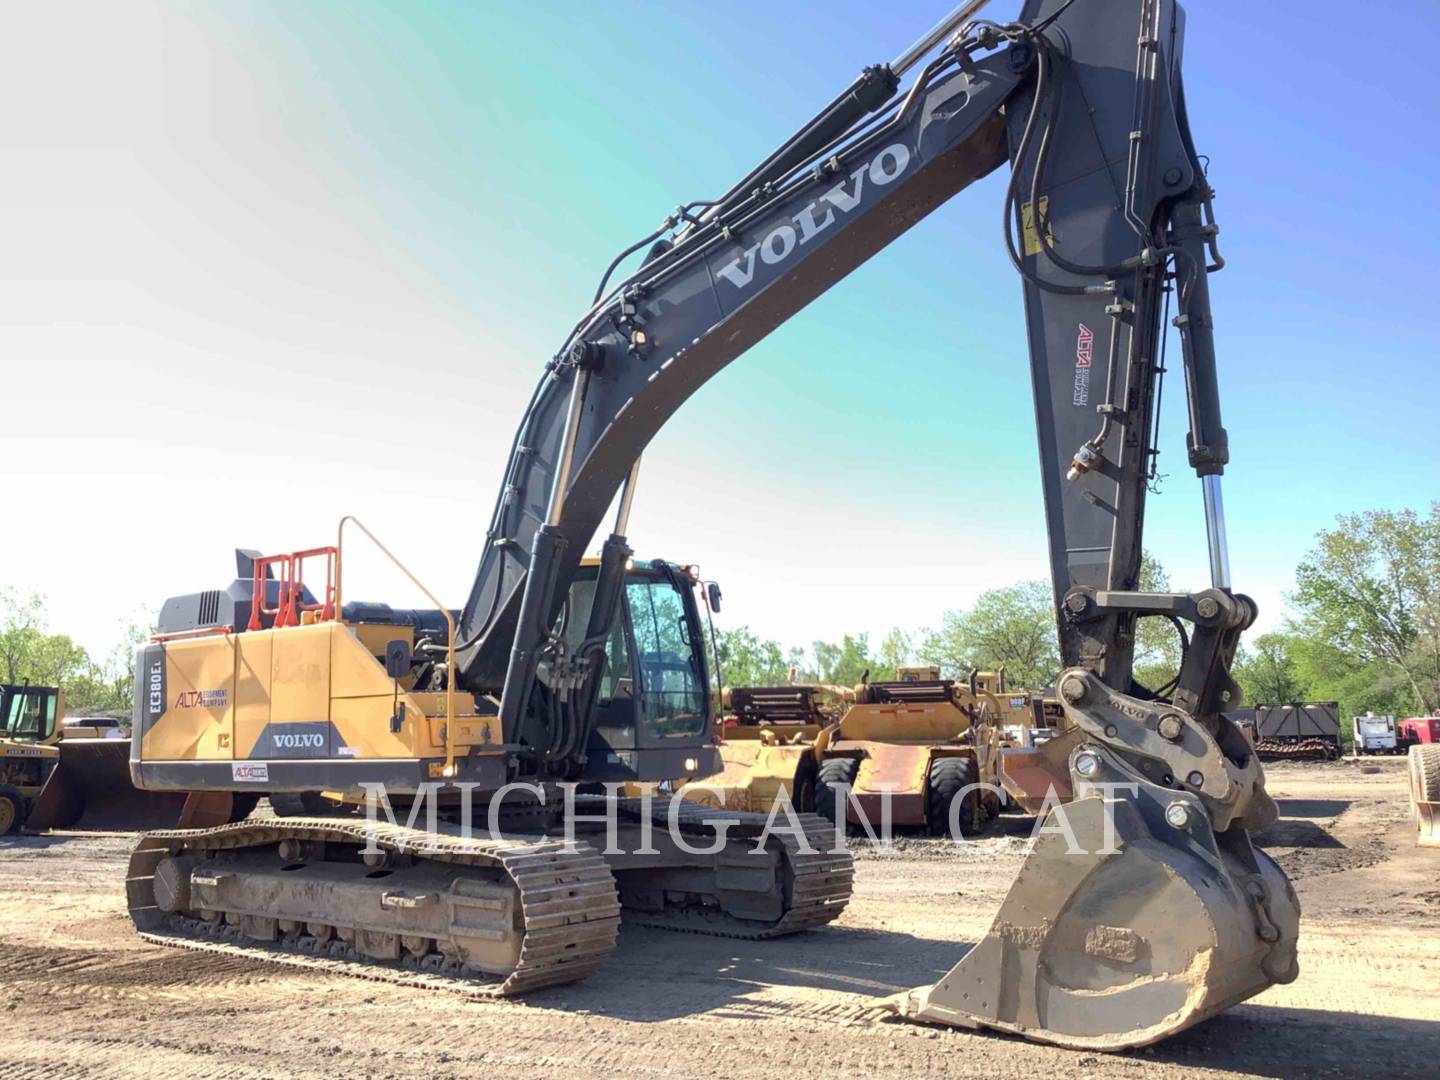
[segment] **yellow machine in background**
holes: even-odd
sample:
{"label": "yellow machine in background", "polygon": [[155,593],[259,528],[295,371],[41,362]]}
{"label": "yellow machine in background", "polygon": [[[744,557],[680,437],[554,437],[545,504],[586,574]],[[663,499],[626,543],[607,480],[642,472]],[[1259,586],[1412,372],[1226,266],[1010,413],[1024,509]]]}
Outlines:
{"label": "yellow machine in background", "polygon": [[816,809],[822,816],[835,817],[843,800],[847,805],[843,814],[851,825],[861,825],[861,815],[877,827],[884,813],[895,826],[922,827],[933,835],[975,835],[1001,809],[999,795],[978,785],[994,783],[999,746],[998,718],[1003,710],[994,693],[968,682],[941,679],[938,666],[898,668],[896,681],[862,684],[855,689],[855,699],[836,727],[814,746],[817,759]]}
{"label": "yellow machine in background", "polygon": [[33,804],[44,784],[58,764],[60,731],[59,717],[63,716],[63,695],[59,688],[32,686],[27,683],[0,685],[0,836],[17,830],[26,822]]}
{"label": "yellow machine in background", "polygon": [[1030,692],[1006,689],[1004,672],[976,672],[967,680],[943,680],[937,666],[899,667],[896,680],[848,688],[811,684],[729,688],[721,695],[724,714],[719,734],[723,770],[686,795],[696,802],[768,814],[781,792],[802,812],[813,811],[832,821],[842,803],[849,824],[859,826],[861,814],[877,828],[884,810],[895,825],[924,828],[937,835],[950,835],[950,807],[957,793],[972,788],[956,816],[959,829],[968,836],[1001,810],[999,762],[1003,747],[1029,745],[1024,733],[1033,727],[1035,712]]}
{"label": "yellow machine in background", "polygon": [[773,687],[733,687],[723,690],[717,740],[723,769],[686,794],[693,802],[767,814],[782,791],[798,811],[810,812],[816,809],[816,782],[818,766],[815,744],[837,721],[854,695],[850,689],[818,684],[795,684]]}
{"label": "yellow machine in background", "polygon": [[107,717],[66,718],[63,689],[26,683],[0,685],[0,836],[24,827],[34,830],[80,827],[90,829],[125,830],[176,824],[184,797],[173,793],[151,793],[138,790],[130,783],[129,766],[131,742],[114,719]]}

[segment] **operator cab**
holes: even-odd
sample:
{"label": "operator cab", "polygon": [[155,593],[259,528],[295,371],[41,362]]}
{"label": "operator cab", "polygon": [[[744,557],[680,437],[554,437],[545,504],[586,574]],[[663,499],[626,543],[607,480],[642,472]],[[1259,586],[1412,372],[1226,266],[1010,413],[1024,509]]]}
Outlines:
{"label": "operator cab", "polygon": [[[586,781],[653,781],[711,775],[721,768],[712,733],[712,707],[702,625],[696,595],[698,582],[685,568],[659,560],[647,563],[633,562],[626,572],[622,614],[605,648],[605,667],[598,690],[595,723],[588,742],[582,777]],[[583,562],[570,590],[567,612],[562,615],[566,645],[576,649],[584,638],[595,591],[599,564]]]}
{"label": "operator cab", "polygon": [[0,737],[20,742],[45,742],[54,735],[59,711],[59,689],[54,687],[33,686],[26,684],[0,684]]}

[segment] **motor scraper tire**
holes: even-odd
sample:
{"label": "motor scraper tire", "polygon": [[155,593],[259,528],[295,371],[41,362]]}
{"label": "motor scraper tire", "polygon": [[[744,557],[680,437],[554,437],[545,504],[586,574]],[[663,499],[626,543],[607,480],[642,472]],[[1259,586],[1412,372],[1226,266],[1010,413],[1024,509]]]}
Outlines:
{"label": "motor scraper tire", "polygon": [[798,813],[816,813],[817,771],[812,759],[807,756],[798,770],[792,786],[792,805]]}
{"label": "motor scraper tire", "polygon": [[317,792],[290,793],[271,793],[269,797],[272,808],[277,817],[301,817],[336,816],[339,808]]}
{"label": "motor scraper tire", "polygon": [[6,835],[18,831],[27,816],[27,801],[17,788],[9,785],[0,785],[0,835]]}
{"label": "motor scraper tire", "polygon": [[848,809],[846,796],[838,789],[842,787],[853,789],[859,768],[859,759],[838,757],[827,759],[821,763],[815,778],[815,813],[829,822],[836,822],[837,812],[842,815],[840,820],[846,823],[846,832],[851,831],[848,821]]}
{"label": "motor scraper tire", "polygon": [[257,806],[260,798],[259,794],[233,793],[231,812],[228,819],[231,825],[245,821]]}
{"label": "motor scraper tire", "polygon": [[[951,836],[950,816],[952,803],[966,789],[979,781],[975,761],[967,757],[941,757],[932,761],[929,771],[927,790],[927,824],[929,832],[936,836]],[[976,812],[976,801],[972,790],[966,794],[958,812],[958,825],[962,836],[971,836],[979,833],[981,823]]]}

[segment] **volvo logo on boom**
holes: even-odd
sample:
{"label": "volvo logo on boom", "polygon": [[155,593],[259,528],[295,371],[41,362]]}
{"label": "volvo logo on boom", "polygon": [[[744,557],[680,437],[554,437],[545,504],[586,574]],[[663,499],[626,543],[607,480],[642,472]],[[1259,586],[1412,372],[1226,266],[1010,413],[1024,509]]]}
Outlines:
{"label": "volvo logo on boom", "polygon": [[852,213],[862,200],[866,180],[877,186],[886,186],[900,177],[909,165],[912,156],[905,145],[898,143],[882,148],[870,162],[855,169],[846,180],[840,182],[787,221],[774,226],[762,239],[745,250],[741,255],[716,272],[738,289],[744,289],[753,282],[757,258],[768,266],[784,262],[801,246],[807,244],[835,223],[837,216]]}

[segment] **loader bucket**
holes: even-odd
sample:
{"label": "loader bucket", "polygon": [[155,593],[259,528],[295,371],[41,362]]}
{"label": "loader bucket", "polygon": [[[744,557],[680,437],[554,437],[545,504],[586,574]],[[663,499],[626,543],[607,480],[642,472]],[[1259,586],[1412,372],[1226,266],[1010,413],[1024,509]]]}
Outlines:
{"label": "loader bucket", "polygon": [[1076,801],[1054,807],[1039,825],[1038,838],[986,936],[938,983],[888,1000],[881,1007],[918,1021],[972,1028],[991,1028],[1070,1048],[1116,1050],[1151,1044],[1278,983],[1295,979],[1299,907],[1288,881],[1270,858],[1252,848],[1243,828],[1215,834],[1197,799],[1141,782],[1137,794],[1115,792],[1110,800],[1090,784],[1078,783]]}
{"label": "loader bucket", "polygon": [[70,739],[59,741],[59,761],[38,796],[26,824],[29,830],[68,829],[129,831],[176,826],[185,800],[185,793],[144,791],[133,787],[129,770],[130,740],[116,738]]}
{"label": "loader bucket", "polygon": [[1409,748],[1409,765],[1413,813],[1418,825],[1417,843],[1421,846],[1440,846],[1440,745],[1416,744]]}

